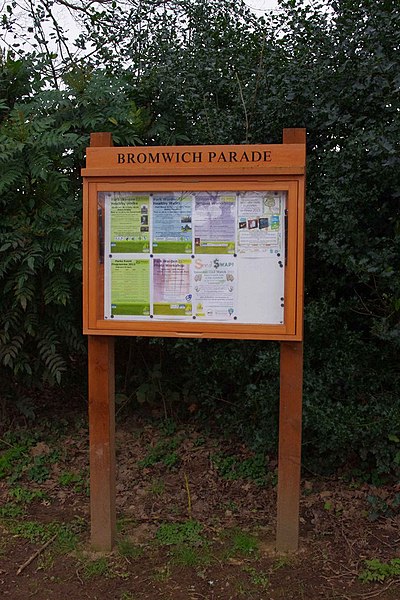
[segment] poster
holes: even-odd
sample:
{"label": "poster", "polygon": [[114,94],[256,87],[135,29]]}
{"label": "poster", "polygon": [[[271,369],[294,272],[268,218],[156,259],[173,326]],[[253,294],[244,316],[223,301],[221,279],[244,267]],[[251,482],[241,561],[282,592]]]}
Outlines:
{"label": "poster", "polygon": [[153,244],[152,242],[153,253],[177,253],[192,254],[192,196],[188,194],[170,192],[165,194],[154,194],[152,199],[153,205]]}
{"label": "poster", "polygon": [[194,232],[195,254],[235,254],[235,232],[236,210],[236,193],[232,192],[196,192],[195,197]]}
{"label": "poster", "polygon": [[220,322],[233,320],[239,323],[266,323],[279,325],[284,323],[285,247],[285,223],[286,191],[207,192],[203,191],[192,192],[114,192],[105,194],[104,296],[106,318],[118,318],[122,320],[135,320],[146,319]]}
{"label": "poster", "polygon": [[150,261],[147,259],[111,259],[111,317],[126,315],[133,315],[150,316]]}
{"label": "poster", "polygon": [[106,195],[106,214],[109,214],[110,227],[109,246],[108,252],[113,253],[146,253],[150,251],[149,221],[150,199],[149,194],[138,194],[119,192],[114,192]]}
{"label": "poster", "polygon": [[162,315],[167,316],[192,316],[191,270],[192,260],[189,258],[153,258],[153,312],[154,316]]}
{"label": "poster", "polygon": [[197,318],[217,321],[224,320],[232,320],[236,318],[236,297],[237,285],[236,262],[233,257],[217,255],[205,256],[194,258],[193,280],[193,294],[194,314]]}
{"label": "poster", "polygon": [[282,192],[261,192],[254,191],[241,193],[240,192],[238,204],[238,254],[273,256],[282,252],[282,229],[283,219],[284,197]]}

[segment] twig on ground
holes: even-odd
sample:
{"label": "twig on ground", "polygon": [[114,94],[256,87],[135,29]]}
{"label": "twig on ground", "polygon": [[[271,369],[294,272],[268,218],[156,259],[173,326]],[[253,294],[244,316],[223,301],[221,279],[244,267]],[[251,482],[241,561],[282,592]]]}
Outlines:
{"label": "twig on ground", "polygon": [[392,549],[393,548],[393,544],[391,543],[389,543],[382,539],[378,537],[378,536],[371,532],[371,535],[377,540],[381,543],[387,546]]}
{"label": "twig on ground", "polygon": [[357,594],[357,597],[368,599],[380,596],[380,595],[388,590],[393,584],[397,582],[398,584],[398,579],[393,579],[384,587],[378,590],[373,592],[369,592],[361,594]]}
{"label": "twig on ground", "polygon": [[79,569],[78,567],[76,570],[76,575],[80,583],[83,585],[84,582],[83,581],[81,577],[80,578]]}
{"label": "twig on ground", "polygon": [[188,511],[189,519],[193,518],[192,517],[192,509],[191,496],[188,478],[186,473],[184,473],[184,478],[186,491],[187,495],[188,507]]}
{"label": "twig on ground", "polygon": [[343,537],[349,549],[351,556],[353,553],[353,547],[354,541],[351,545],[344,530],[343,522],[342,524],[341,527],[342,538]]}
{"label": "twig on ground", "polygon": [[57,537],[58,534],[55,534],[42,546],[24,563],[19,567],[16,574],[18,575],[22,573],[22,571],[34,561],[39,555],[43,553],[46,548],[53,542],[54,542]]}

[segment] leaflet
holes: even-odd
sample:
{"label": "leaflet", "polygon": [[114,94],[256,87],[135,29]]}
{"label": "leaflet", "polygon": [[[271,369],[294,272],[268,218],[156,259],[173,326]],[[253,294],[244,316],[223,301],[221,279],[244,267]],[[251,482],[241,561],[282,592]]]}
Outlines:
{"label": "leaflet", "polygon": [[241,193],[240,192],[238,206],[238,253],[243,254],[268,256],[274,256],[282,251],[282,227],[284,204],[284,194],[281,192],[260,192],[254,191]]}
{"label": "leaflet", "polygon": [[106,211],[108,211],[110,216],[110,245],[107,251],[113,253],[148,253],[150,250],[149,239],[149,218],[150,198],[149,194],[137,194],[122,192],[113,192],[106,195]]}
{"label": "leaflet", "polygon": [[160,315],[167,316],[192,316],[191,269],[192,260],[188,258],[153,258],[153,312],[154,316]]}
{"label": "leaflet", "polygon": [[163,194],[154,194],[153,199],[153,253],[181,253],[192,254],[192,196],[189,194],[171,192]]}
{"label": "leaflet", "polygon": [[196,257],[194,261],[193,276],[193,295],[194,313],[197,318],[221,321],[222,320],[231,320],[236,318],[237,274],[235,258],[228,256],[215,255],[209,256]]}
{"label": "leaflet", "polygon": [[111,316],[122,315],[133,315],[150,316],[150,259],[111,259]]}
{"label": "leaflet", "polygon": [[197,192],[195,196],[194,232],[195,242],[195,254],[234,254],[235,250],[235,231],[236,209],[236,194],[232,192]]}

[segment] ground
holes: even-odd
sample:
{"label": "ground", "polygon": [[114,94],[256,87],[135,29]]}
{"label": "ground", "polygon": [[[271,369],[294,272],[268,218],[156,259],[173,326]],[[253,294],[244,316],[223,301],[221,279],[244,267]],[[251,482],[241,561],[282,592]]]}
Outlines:
{"label": "ground", "polygon": [[276,509],[276,462],[273,458],[255,454],[239,442],[188,423],[184,424],[162,419],[159,415],[124,410],[117,419],[117,490],[118,536],[116,547],[110,554],[96,554],[91,550],[89,536],[88,447],[87,417],[83,400],[71,402],[61,415],[45,400],[33,420],[14,419],[2,434],[0,449],[0,590],[2,598],[15,600],[38,599],[140,600],[144,599],[209,600],[259,599],[272,600],[336,600],[363,599],[398,600],[400,596],[400,485],[373,486],[347,477],[321,478],[306,472],[302,484],[299,552],[292,554],[278,554],[274,548]]}

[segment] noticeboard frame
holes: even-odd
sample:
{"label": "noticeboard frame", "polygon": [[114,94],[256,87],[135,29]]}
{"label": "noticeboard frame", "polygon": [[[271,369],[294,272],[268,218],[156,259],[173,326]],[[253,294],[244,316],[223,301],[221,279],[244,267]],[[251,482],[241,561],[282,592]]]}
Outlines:
{"label": "noticeboard frame", "polygon": [[[140,148],[92,147],[87,149],[87,167],[81,171],[84,177],[83,238],[83,332],[88,335],[172,337],[302,341],[303,337],[304,226],[305,204],[305,144],[282,144],[278,145],[209,146],[151,147]],[[286,253],[284,281],[284,324],[237,323],[231,321],[211,322],[188,322],[180,320],[129,321],[121,320],[105,320],[104,315],[104,266],[99,256],[99,246],[97,196],[99,192],[138,192],[179,191],[184,190],[189,192],[225,190],[233,192],[275,190],[287,192],[287,204]],[[224,162],[212,162],[206,165],[198,162],[182,162],[182,158],[221,157],[263,157],[266,161]],[[149,163],[149,159],[166,155],[178,157],[178,162],[158,164],[154,162]],[[143,164],[135,162],[127,163],[127,156],[139,157]]]}
{"label": "noticeboard frame", "polygon": [[[306,131],[302,128],[283,129],[283,145],[221,146],[196,146],[168,148],[113,148],[111,133],[91,133],[91,147],[87,149],[87,166],[81,171],[84,179],[83,204],[83,312],[84,333],[88,335],[88,363],[91,539],[92,548],[107,552],[113,548],[116,538],[115,365],[114,343],[117,336],[134,336],[193,337],[266,340],[280,341],[280,397],[276,545],[277,551],[292,552],[297,550],[299,541],[299,514],[301,458],[303,356],[304,249]],[[285,329],[255,324],[244,326],[238,323],[195,323],[173,323],[147,323],[147,327],[138,327],[138,321],[106,324],[101,316],[104,312],[104,283],[99,265],[99,249],[97,199],[98,188],[114,190],[116,185],[131,191],[133,185],[139,190],[148,191],[158,185],[165,189],[166,183],[181,192],[190,183],[203,191],[212,184],[220,191],[228,185],[238,191],[251,189],[250,185],[261,186],[270,185],[279,190],[279,186],[288,185],[291,191],[288,209],[288,246],[285,278]],[[163,162],[163,152],[172,152],[171,158]]]}

